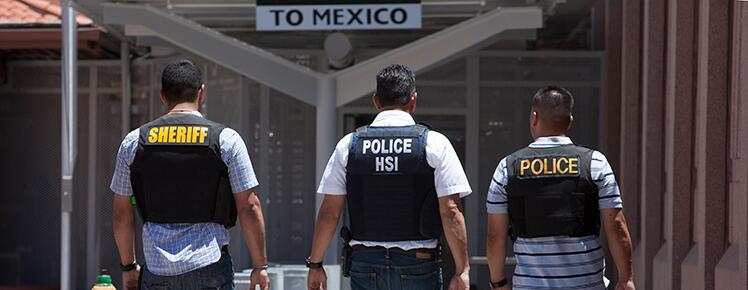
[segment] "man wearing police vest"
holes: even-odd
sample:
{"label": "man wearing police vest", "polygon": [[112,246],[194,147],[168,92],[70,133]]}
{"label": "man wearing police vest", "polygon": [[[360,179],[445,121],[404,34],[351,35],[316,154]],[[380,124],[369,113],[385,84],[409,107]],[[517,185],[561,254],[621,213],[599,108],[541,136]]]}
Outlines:
{"label": "man wearing police vest", "polygon": [[318,215],[311,254],[307,261],[309,269],[308,289],[327,289],[327,279],[322,260],[338,224],[343,207],[347,202],[350,224],[350,240],[346,248],[350,250],[351,266],[343,272],[350,275],[353,290],[368,289],[442,289],[439,236],[444,232],[456,264],[456,273],[449,283],[449,289],[465,290],[469,288],[469,269],[467,253],[466,231],[460,198],[470,194],[471,190],[457,155],[448,139],[443,135],[415,122],[411,115],[415,112],[417,97],[414,74],[404,65],[390,65],[376,75],[377,88],[372,102],[379,112],[371,125],[360,128],[341,139],[330,159],[320,183],[318,193],[325,196]]}
{"label": "man wearing police vest", "polygon": [[[264,290],[269,287],[265,249],[264,221],[259,199],[253,189],[258,185],[245,144],[237,132],[220,124],[205,119],[198,111],[205,98],[200,68],[188,60],[179,60],[163,68],[161,98],[169,110],[167,114],[129,133],[121,144],[111,187],[114,193],[113,227],[121,261],[124,289],[234,289],[232,260],[228,252],[229,234],[228,229],[234,226],[238,215],[242,231],[252,256],[254,266],[251,275],[252,290],[257,284]],[[134,202],[143,220],[143,249],[146,264],[141,268],[136,259],[134,245]]]}
{"label": "man wearing police vest", "polygon": [[574,101],[571,93],[561,87],[548,87],[540,90],[533,96],[530,118],[530,129],[535,142],[501,160],[494,174],[487,197],[488,221],[487,255],[489,263],[492,289],[509,289],[504,270],[506,251],[507,232],[511,232],[517,264],[512,280],[512,289],[606,289],[607,280],[604,276],[604,254],[598,238],[601,222],[606,234],[609,248],[618,269],[619,279],[615,289],[626,290],[634,289],[631,255],[631,241],[622,209],[621,195],[613,172],[604,155],[594,150],[575,145],[567,135],[573,121],[572,110]]}

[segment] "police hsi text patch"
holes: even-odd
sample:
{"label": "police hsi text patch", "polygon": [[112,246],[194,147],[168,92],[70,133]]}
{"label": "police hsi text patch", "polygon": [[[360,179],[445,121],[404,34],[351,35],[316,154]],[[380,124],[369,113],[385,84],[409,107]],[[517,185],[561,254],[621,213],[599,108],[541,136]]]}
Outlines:
{"label": "police hsi text patch", "polygon": [[157,145],[208,145],[209,141],[208,137],[209,127],[204,126],[182,125],[173,125],[169,126],[158,126],[149,128],[146,144]]}
{"label": "police hsi text patch", "polygon": [[544,156],[540,157],[536,157],[519,159],[518,174],[519,178],[533,178],[556,177],[574,177],[579,176],[579,156]]}

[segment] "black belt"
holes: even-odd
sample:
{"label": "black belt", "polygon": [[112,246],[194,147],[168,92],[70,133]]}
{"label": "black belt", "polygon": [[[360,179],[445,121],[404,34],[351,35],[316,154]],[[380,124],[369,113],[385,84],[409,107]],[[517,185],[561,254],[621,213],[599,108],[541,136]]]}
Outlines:
{"label": "black belt", "polygon": [[402,253],[413,254],[419,259],[430,259],[439,260],[439,250],[435,248],[420,248],[416,249],[406,250],[399,248],[394,247],[390,248],[379,246],[370,247],[362,245],[353,245],[352,248],[353,252],[370,251],[386,251],[397,252]]}

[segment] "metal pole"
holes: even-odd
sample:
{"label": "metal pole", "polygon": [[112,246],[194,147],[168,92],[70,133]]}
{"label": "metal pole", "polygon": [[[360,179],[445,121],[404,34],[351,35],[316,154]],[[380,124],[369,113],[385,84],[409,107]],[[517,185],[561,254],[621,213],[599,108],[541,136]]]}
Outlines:
{"label": "metal pole", "polygon": [[[336,133],[336,80],[331,77],[324,77],[319,83],[317,93],[316,120],[316,179],[319,183],[321,179],[330,156],[335,147],[337,134]],[[324,260],[326,264],[338,264],[337,254],[338,244],[336,237],[326,253]],[[318,212],[322,201],[322,196],[316,195],[316,212]]]}
{"label": "metal pole", "polygon": [[77,26],[72,0],[63,0],[62,5],[62,75],[62,82],[61,147],[62,154],[61,163],[61,244],[60,275],[60,290],[71,290],[71,226],[73,178],[77,147],[76,141],[77,135],[76,125],[77,112],[76,108],[77,104]]}
{"label": "metal pole", "polygon": [[130,48],[127,39],[123,39],[121,42],[121,77],[122,95],[121,104],[122,110],[121,114],[122,136],[128,135],[131,125],[131,73]]}

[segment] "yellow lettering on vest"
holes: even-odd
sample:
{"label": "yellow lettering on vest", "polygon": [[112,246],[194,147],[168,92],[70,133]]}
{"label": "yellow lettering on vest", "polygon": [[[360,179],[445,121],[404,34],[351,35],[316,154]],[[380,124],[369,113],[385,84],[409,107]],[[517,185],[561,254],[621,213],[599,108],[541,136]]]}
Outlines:
{"label": "yellow lettering on vest", "polygon": [[191,134],[190,143],[196,143],[198,135],[199,127],[196,127],[194,126],[190,128]]}
{"label": "yellow lettering on vest", "polygon": [[153,143],[157,142],[158,138],[158,128],[156,127],[154,127],[149,130],[148,144],[149,143]]}
{"label": "yellow lettering on vest", "polygon": [[525,170],[530,169],[530,160],[529,160],[524,159],[520,161],[520,165],[521,169],[520,171],[520,175],[523,176],[525,175]]}
{"label": "yellow lettering on vest", "polygon": [[194,126],[189,126],[191,127],[186,127],[186,132],[185,143],[195,143],[193,142],[192,141],[192,133]]}
{"label": "yellow lettering on vest", "polygon": [[176,143],[186,143],[185,135],[186,131],[186,127],[182,126],[178,126],[177,128]]}
{"label": "yellow lettering on vest", "polygon": [[167,127],[159,127],[158,130],[158,142],[160,143],[167,142],[168,132]]}
{"label": "yellow lettering on vest", "polygon": [[170,126],[168,130],[169,133],[167,142],[170,143],[175,143],[176,139],[176,127],[172,126]]}
{"label": "yellow lettering on vest", "polygon": [[543,169],[543,165],[541,160],[539,159],[533,159],[531,165],[531,170],[534,175],[539,175],[542,173]]}
{"label": "yellow lettering on vest", "polygon": [[[548,158],[544,158],[543,161],[543,174],[547,175],[551,175],[554,174],[554,173],[552,165],[551,167],[548,166]],[[550,168],[550,172],[549,169],[549,167]],[[555,158],[554,159],[555,161]]]}
{"label": "yellow lettering on vest", "polygon": [[207,127],[201,127],[200,130],[200,139],[199,143],[205,143],[205,138],[207,137],[207,133],[208,129]]}
{"label": "yellow lettering on vest", "polygon": [[568,172],[571,174],[578,174],[578,158],[569,158]]}
{"label": "yellow lettering on vest", "polygon": [[[556,169],[557,173],[561,174],[565,174],[568,173],[569,169],[569,161],[567,158],[563,157],[562,157],[560,158],[559,158],[557,163],[556,165]],[[563,162],[567,165],[564,167],[562,167],[561,164]]]}

